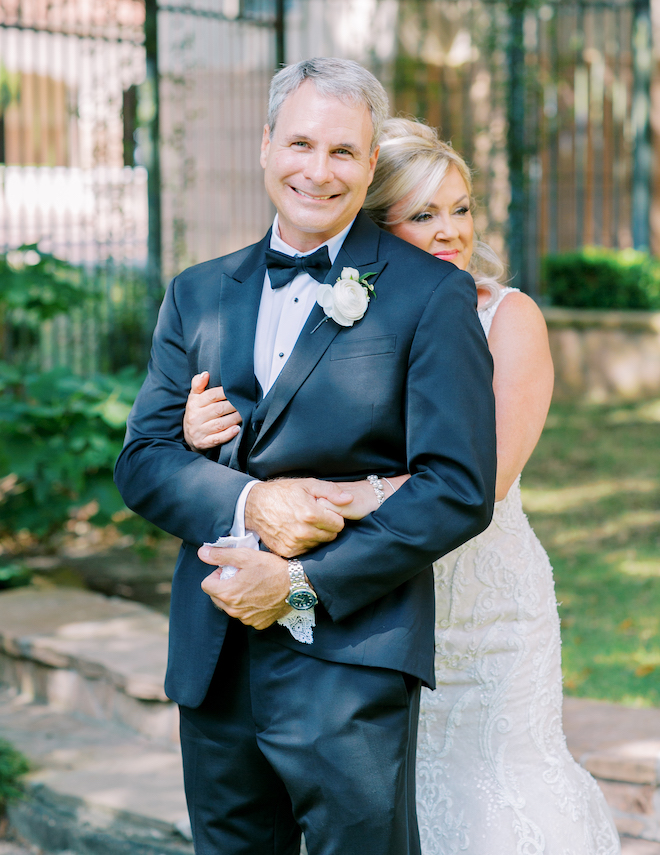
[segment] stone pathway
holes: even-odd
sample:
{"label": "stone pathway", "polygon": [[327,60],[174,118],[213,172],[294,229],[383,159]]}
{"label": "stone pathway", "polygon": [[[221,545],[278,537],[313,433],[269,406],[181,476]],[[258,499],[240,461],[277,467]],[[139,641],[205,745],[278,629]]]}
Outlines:
{"label": "stone pathway", "polygon": [[35,850],[31,850],[18,844],[7,841],[0,841],[0,855],[36,855]]}
{"label": "stone pathway", "polygon": [[43,855],[38,848],[27,844],[18,842],[14,839],[9,838],[0,839],[0,855]]}
{"label": "stone pathway", "polygon": [[660,843],[656,843],[649,841],[630,839],[632,838],[622,838],[622,855],[660,855]]}
{"label": "stone pathway", "polygon": [[[660,844],[646,841],[636,840],[628,838],[622,840],[622,855],[660,855]],[[0,841],[0,855],[41,855],[40,851],[34,847],[28,847],[14,842],[6,841]]]}
{"label": "stone pathway", "polygon": [[[0,839],[0,855],[40,855],[30,844],[52,851],[112,855],[192,855],[183,794],[176,707],[167,700],[162,688],[166,658],[167,617],[139,604],[77,589],[31,587],[0,593],[0,733],[31,759],[34,770],[27,777],[29,798],[10,807],[11,825],[29,844]],[[622,838],[623,855],[660,855],[660,709],[632,709],[584,699],[565,698],[564,721],[568,744],[574,756],[597,778],[613,811]]]}

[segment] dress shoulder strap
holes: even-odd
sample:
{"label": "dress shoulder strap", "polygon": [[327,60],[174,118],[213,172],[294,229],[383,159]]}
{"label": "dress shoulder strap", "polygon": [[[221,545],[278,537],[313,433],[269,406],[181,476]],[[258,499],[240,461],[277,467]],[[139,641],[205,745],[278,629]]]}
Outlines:
{"label": "dress shoulder strap", "polygon": [[505,296],[509,293],[515,291],[519,291],[520,289],[506,286],[500,289],[500,292],[495,301],[491,304],[478,312],[480,320],[486,336],[488,336],[493,319],[497,310]]}

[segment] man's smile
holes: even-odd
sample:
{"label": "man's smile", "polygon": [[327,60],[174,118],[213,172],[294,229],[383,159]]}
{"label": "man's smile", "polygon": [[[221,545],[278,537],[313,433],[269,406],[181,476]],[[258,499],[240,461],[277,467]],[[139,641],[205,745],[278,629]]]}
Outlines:
{"label": "man's smile", "polygon": [[298,194],[315,201],[323,201],[338,197],[341,194],[322,195],[313,195],[305,192],[297,188],[292,187],[292,189]]}

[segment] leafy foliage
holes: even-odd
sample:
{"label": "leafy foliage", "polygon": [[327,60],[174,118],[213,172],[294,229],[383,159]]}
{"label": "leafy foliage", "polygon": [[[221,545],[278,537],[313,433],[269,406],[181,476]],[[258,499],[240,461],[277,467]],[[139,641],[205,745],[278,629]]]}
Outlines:
{"label": "leafy foliage", "polygon": [[[44,372],[33,370],[41,326],[59,315],[88,310],[98,300],[99,292],[89,291],[89,271],[38,250],[37,245],[26,245],[0,256],[0,434],[4,438],[0,450],[0,536],[26,530],[39,538],[53,533],[68,521],[73,510],[93,502],[96,509],[90,521],[102,526],[118,514],[122,517],[121,528],[139,537],[154,528],[128,514],[112,481],[112,470],[123,440],[126,418],[142,381],[134,368],[126,368],[115,374],[99,374],[81,377],[65,366]],[[119,313],[105,350],[117,347],[115,363],[124,364],[144,338],[133,315]],[[19,566],[9,565],[0,569],[0,588],[20,584],[24,577]],[[120,296],[131,286],[142,297],[144,280],[134,275],[129,285],[119,289]]]}
{"label": "leafy foliage", "polygon": [[9,311],[15,311],[22,320],[31,326],[37,326],[43,321],[51,318],[85,302],[89,295],[83,288],[82,269],[72,265],[51,255],[39,252],[36,244],[23,246],[0,256],[0,302]]}
{"label": "leafy foliage", "polygon": [[22,793],[19,781],[20,777],[29,771],[29,765],[27,759],[4,740],[0,740],[0,815],[2,814],[7,803],[20,797]]}
{"label": "leafy foliage", "polygon": [[19,587],[29,584],[32,578],[32,573],[29,568],[19,563],[12,562],[4,565],[0,565],[0,589]]}
{"label": "leafy foliage", "polygon": [[542,274],[544,293],[552,305],[572,308],[656,310],[660,310],[660,262],[646,253],[631,249],[619,250],[597,247],[586,247],[579,251],[546,256],[542,264]]}
{"label": "leafy foliage", "polygon": [[84,270],[46,253],[40,253],[36,244],[23,246],[0,256],[0,358],[24,364],[31,363],[36,353],[40,326],[48,320],[90,304],[97,297],[85,287]]}
{"label": "leafy foliage", "polygon": [[116,375],[98,375],[82,378],[63,368],[24,377],[18,368],[0,362],[0,433],[4,436],[0,451],[0,533],[26,529],[37,535],[49,534],[67,520],[71,508],[95,500],[100,507],[94,521],[102,525],[124,507],[112,481],[112,469],[122,443],[126,418],[139,387],[141,379],[134,369],[126,369]]}

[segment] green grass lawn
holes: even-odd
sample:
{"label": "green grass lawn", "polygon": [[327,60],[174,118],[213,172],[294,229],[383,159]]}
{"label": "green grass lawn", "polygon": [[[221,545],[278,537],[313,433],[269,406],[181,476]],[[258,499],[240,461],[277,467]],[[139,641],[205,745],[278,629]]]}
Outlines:
{"label": "green grass lawn", "polygon": [[614,407],[553,405],[542,438],[523,474],[523,503],[535,531],[549,553],[554,569],[562,628],[564,683],[566,694],[604,699],[635,706],[660,706],[660,401]]}

